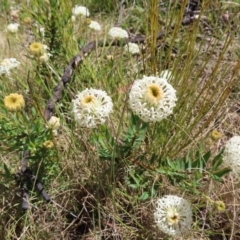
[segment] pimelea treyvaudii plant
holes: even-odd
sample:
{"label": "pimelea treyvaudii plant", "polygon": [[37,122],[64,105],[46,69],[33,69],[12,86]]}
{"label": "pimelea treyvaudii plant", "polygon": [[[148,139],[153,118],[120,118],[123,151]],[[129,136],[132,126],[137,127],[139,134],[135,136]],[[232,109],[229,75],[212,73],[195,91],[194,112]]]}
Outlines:
{"label": "pimelea treyvaudii plant", "polygon": [[88,25],[89,28],[94,30],[97,31],[101,31],[101,26],[98,22],[91,20],[89,26]]}
{"label": "pimelea treyvaudii plant", "polygon": [[42,55],[44,52],[44,48],[43,44],[42,44],[38,42],[33,42],[29,47],[30,53],[35,56],[39,56],[38,57]]}
{"label": "pimelea treyvaudii plant", "polygon": [[18,29],[20,25],[17,23],[11,23],[7,26],[7,30],[9,33],[13,33],[14,34],[18,32]]}
{"label": "pimelea treyvaudii plant", "polygon": [[240,136],[234,136],[228,140],[225,146],[225,149],[223,155],[223,164],[227,167],[228,167],[232,170],[232,174],[234,178],[238,181],[240,180]]}
{"label": "pimelea treyvaudii plant", "polygon": [[112,111],[113,105],[111,98],[108,96],[106,92],[101,90],[95,89],[87,89],[79,93],[73,101],[73,111],[75,120],[77,121],[80,126],[90,128],[94,128],[104,123]]}
{"label": "pimelea treyvaudii plant", "polygon": [[23,95],[17,93],[13,93],[7,96],[5,96],[4,101],[4,105],[6,108],[7,109],[13,112],[15,112],[19,111],[23,109],[25,105],[25,101],[24,100]]}
{"label": "pimelea treyvaudii plant", "polygon": [[143,79],[137,80],[134,81],[133,85],[129,94],[129,105],[133,112],[139,116],[143,121],[148,122],[155,122],[160,121],[173,113],[173,109],[176,104],[177,99],[176,94],[176,90],[169,84],[165,78],[160,78],[152,76],[144,76]]}
{"label": "pimelea treyvaudii plant", "polygon": [[[165,188],[171,191],[167,184],[174,185],[173,190],[182,190],[190,196],[195,195],[201,196],[201,189],[207,189],[208,179],[220,180],[229,169],[219,169],[222,163],[221,153],[214,157],[202,150],[193,134],[198,131],[203,132],[197,123],[204,118],[215,119],[215,113],[207,110],[209,105],[212,110],[216,104],[221,107],[221,102],[206,105],[209,99],[200,104],[197,100],[202,98],[201,91],[207,98],[210,94],[203,89],[213,89],[213,85],[204,85],[208,80],[204,79],[199,87],[198,82],[205,66],[205,62],[200,71],[196,69],[195,52],[190,50],[195,44],[196,33],[192,27],[186,39],[183,33],[182,23],[169,28],[164,23],[163,34],[158,35],[158,14],[162,14],[157,1],[151,1],[157,9],[154,13],[153,4],[147,10],[136,4],[136,10],[153,17],[142,23],[129,25],[127,20],[120,15],[117,23],[129,31],[114,26],[102,40],[95,42],[83,31],[89,28],[99,31],[103,25],[89,19],[90,11],[84,6],[72,6],[72,1],[45,1],[45,4],[36,0],[28,13],[32,17],[32,21],[27,20],[26,24],[36,34],[28,50],[30,60],[34,60],[37,64],[36,69],[30,69],[29,79],[22,84],[30,89],[28,93],[8,96],[2,99],[2,114],[0,120],[0,147],[11,150],[30,152],[29,163],[35,165],[36,173],[44,165],[46,178],[51,175],[54,163],[49,160],[57,160],[58,153],[64,166],[55,181],[71,198],[74,193],[68,187],[73,185],[82,194],[83,187],[89,194],[83,204],[88,204],[88,198],[91,194],[91,209],[95,218],[94,208],[98,209],[98,218],[90,219],[91,226],[104,226],[102,211],[112,209],[113,201],[117,203],[114,211],[109,211],[112,225],[116,234],[121,231],[121,224],[126,225],[125,213],[135,226],[141,226],[140,218],[130,216],[134,211],[138,216],[139,202],[156,197]],[[157,200],[154,216],[155,222],[161,231],[171,236],[180,236],[191,230],[192,216],[191,206],[188,201],[176,196],[167,196]],[[50,119],[42,119],[43,111],[42,102],[46,103],[46,99],[50,99],[47,110],[56,110]],[[56,143],[61,142],[62,138],[69,143],[67,154],[55,151]],[[85,165],[92,176],[86,183],[79,171]],[[122,41],[125,50],[138,58],[127,58],[118,47]],[[213,202],[220,212],[226,208],[223,201]],[[194,150],[187,148],[189,139],[196,145]],[[212,78],[217,85],[216,72],[212,72]],[[62,128],[58,116],[65,120]],[[137,71],[132,72],[131,65],[137,66]],[[113,58],[112,45],[116,51]],[[94,205],[95,198],[100,207]],[[140,43],[143,50],[140,55]],[[47,52],[52,54],[49,60]],[[74,89],[80,89],[78,94]],[[184,12],[183,5],[180,13]],[[53,87],[57,92],[52,93]],[[143,29],[147,22],[147,29]],[[213,138],[219,137],[215,133]],[[75,203],[74,196],[71,203]],[[107,199],[108,204],[103,206]],[[180,19],[180,15],[174,15]],[[22,101],[26,95],[26,101]],[[25,108],[27,114],[23,114]],[[75,21],[74,26],[71,21]],[[154,225],[153,221],[149,224]]]}
{"label": "pimelea treyvaudii plant", "polygon": [[180,197],[172,195],[167,195],[165,196],[157,199],[156,204],[154,215],[155,222],[158,228],[163,232],[169,235],[174,236],[181,236],[185,234],[191,230],[192,226],[192,212],[190,203],[186,200]]}
{"label": "pimelea treyvaudii plant", "polygon": [[88,9],[89,8],[84,7],[86,6],[81,6],[77,5],[73,7],[72,11],[72,15],[75,16],[80,16],[89,17],[90,13]]}
{"label": "pimelea treyvaudii plant", "polygon": [[139,44],[133,43],[128,43],[128,44],[124,46],[124,50],[131,53],[131,54],[136,55],[134,54],[139,54],[140,53],[140,49],[138,45]]}
{"label": "pimelea treyvaudii plant", "polygon": [[18,67],[20,64],[20,62],[16,60],[18,59],[12,58],[5,58],[5,59],[1,61],[0,66],[0,77],[1,75],[10,76],[11,71],[9,70],[11,70]]}
{"label": "pimelea treyvaudii plant", "polygon": [[[54,132],[60,127],[60,123],[58,118],[52,117],[46,126],[44,119],[37,117],[38,113],[37,113],[36,109],[32,108],[30,115],[26,114],[25,110],[28,106],[23,94],[17,93],[12,93],[7,95],[1,100],[0,104],[2,111],[0,121],[0,136],[1,144],[0,149],[3,151],[25,151],[29,152],[29,166],[39,166],[40,173],[43,168],[48,169],[52,168],[54,164],[53,165],[52,159],[54,159],[55,150],[54,147]],[[11,172],[10,168],[6,164],[5,168],[7,173]],[[45,159],[44,163],[40,164],[41,159]],[[8,173],[7,177],[12,178]]]}
{"label": "pimelea treyvaudii plant", "polygon": [[111,38],[116,39],[124,39],[129,37],[127,31],[119,27],[113,27],[109,30],[108,34]]}

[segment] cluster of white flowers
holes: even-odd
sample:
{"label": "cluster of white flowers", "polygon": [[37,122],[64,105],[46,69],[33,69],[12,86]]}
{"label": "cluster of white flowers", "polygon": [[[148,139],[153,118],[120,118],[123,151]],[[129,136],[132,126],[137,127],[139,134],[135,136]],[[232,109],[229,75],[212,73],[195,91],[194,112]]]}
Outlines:
{"label": "cluster of white flowers", "polygon": [[1,75],[5,75],[9,76],[10,74],[10,70],[19,66],[20,64],[21,63],[14,58],[7,58],[3,60],[0,64],[0,77]]}
{"label": "cluster of white flowers", "polygon": [[98,125],[101,124],[105,123],[106,119],[112,111],[113,105],[112,100],[107,94],[105,91],[94,89],[87,89],[79,93],[73,101],[73,111],[75,120],[79,123],[79,125],[83,127],[94,128]]}
{"label": "cluster of white flowers", "polygon": [[129,37],[127,31],[119,27],[114,27],[110,29],[108,33],[110,37],[115,38],[113,39],[117,39],[128,38]]}
{"label": "cluster of white flowers", "polygon": [[133,112],[139,116],[143,121],[148,122],[155,122],[160,121],[168,116],[172,113],[177,101],[176,92],[174,88],[169,84],[165,78],[160,78],[153,76],[144,76],[143,79],[135,80],[129,94],[129,105]]}
{"label": "cluster of white flowers", "polygon": [[72,15],[76,17],[76,16],[80,15],[86,17],[88,17],[90,14],[89,10],[85,6],[81,6],[77,5],[73,7],[72,11]]}
{"label": "cluster of white flowers", "polygon": [[101,31],[101,26],[98,22],[94,21],[91,20],[90,25],[89,23],[89,28],[90,28],[97,31]]}
{"label": "cluster of white flowers", "polygon": [[156,209],[154,213],[154,218],[158,228],[163,232],[169,235],[174,236],[179,236],[187,232],[191,229],[192,219],[192,212],[191,207],[188,201],[180,197],[172,195],[168,195],[161,198],[159,198],[156,203]]}
{"label": "cluster of white flowers", "polygon": [[52,55],[52,54],[48,52],[49,48],[47,45],[43,44],[44,53],[39,57],[39,59],[43,64],[43,62],[47,62]]}
{"label": "cluster of white flowers", "polygon": [[223,156],[223,163],[226,167],[230,167],[232,169],[232,173],[235,178],[239,180],[240,180],[240,136],[233,136],[232,138],[228,140],[225,146],[225,148]]}
{"label": "cluster of white flowers", "polygon": [[132,54],[139,54],[140,52],[139,46],[135,43],[129,43],[124,46],[124,50],[130,52]]}
{"label": "cluster of white flowers", "polygon": [[58,131],[58,130],[60,127],[60,119],[57,117],[53,116],[48,120],[47,125],[47,127],[51,129],[52,129],[52,131],[55,137],[56,135],[57,137]]}
{"label": "cluster of white flowers", "polygon": [[[165,118],[172,113],[177,100],[176,96],[176,92],[174,88],[169,84],[165,78],[160,78],[152,76],[148,77],[144,76],[144,78],[134,82],[129,94],[129,105],[132,111],[141,118],[144,122],[155,122],[160,121]],[[99,124],[103,124],[105,120],[112,110],[113,104],[111,98],[104,91],[93,89],[87,89],[82,92],[78,94],[75,100],[73,100],[73,111],[75,119],[81,126],[86,127],[94,128]]]}
{"label": "cluster of white flowers", "polygon": [[7,31],[11,33],[17,33],[19,26],[19,24],[17,23],[10,23],[7,27]]}

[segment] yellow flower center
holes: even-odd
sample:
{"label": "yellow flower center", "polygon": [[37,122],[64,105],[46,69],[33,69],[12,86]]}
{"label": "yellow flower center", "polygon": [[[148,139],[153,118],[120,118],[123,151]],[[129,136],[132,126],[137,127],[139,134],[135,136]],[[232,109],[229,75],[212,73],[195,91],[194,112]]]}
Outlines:
{"label": "yellow flower center", "polygon": [[152,105],[156,105],[163,97],[163,93],[162,89],[159,85],[155,84],[152,84],[148,86],[146,92],[146,98],[148,103]]}
{"label": "yellow flower center", "polygon": [[93,104],[95,99],[95,97],[90,95],[87,96],[86,96],[82,99],[81,103],[84,105],[86,105]]}
{"label": "yellow flower center", "polygon": [[176,210],[177,209],[169,209],[167,213],[167,219],[169,224],[172,225],[177,224],[179,221],[179,215]]}
{"label": "yellow flower center", "polygon": [[10,98],[10,100],[13,104],[17,102],[17,97],[13,96]]}
{"label": "yellow flower center", "polygon": [[86,23],[89,25],[90,24],[92,20],[90,18],[86,18]]}

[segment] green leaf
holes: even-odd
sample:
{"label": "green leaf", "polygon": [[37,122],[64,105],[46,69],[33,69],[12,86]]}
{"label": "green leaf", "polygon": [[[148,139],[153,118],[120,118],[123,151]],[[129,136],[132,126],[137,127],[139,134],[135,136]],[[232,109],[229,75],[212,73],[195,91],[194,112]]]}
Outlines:
{"label": "green leaf", "polygon": [[212,173],[214,175],[220,178],[230,172],[232,170],[229,168],[225,168],[218,170]]}
{"label": "green leaf", "polygon": [[224,149],[222,149],[220,153],[216,156],[214,158],[212,162],[212,166],[214,170],[218,170],[216,169],[222,164],[223,160],[222,161],[222,156]]}
{"label": "green leaf", "polygon": [[138,185],[134,184],[129,184],[129,188],[130,187],[134,189],[137,189],[138,187]]}
{"label": "green leaf", "polygon": [[11,178],[12,176],[10,171],[6,164],[4,162],[4,166],[5,174],[7,178]]}
{"label": "green leaf", "polygon": [[166,174],[166,171],[163,169],[158,169],[155,171],[161,174]]}
{"label": "green leaf", "polygon": [[199,167],[200,163],[199,165],[200,161],[200,159],[198,159],[192,162],[192,168],[194,168],[194,169]]}
{"label": "green leaf", "polygon": [[143,192],[141,196],[140,195],[139,200],[143,201],[149,198],[149,193],[147,192]]}
{"label": "green leaf", "polygon": [[208,151],[203,157],[203,159],[205,160],[206,164],[210,158],[211,154],[211,151]]}

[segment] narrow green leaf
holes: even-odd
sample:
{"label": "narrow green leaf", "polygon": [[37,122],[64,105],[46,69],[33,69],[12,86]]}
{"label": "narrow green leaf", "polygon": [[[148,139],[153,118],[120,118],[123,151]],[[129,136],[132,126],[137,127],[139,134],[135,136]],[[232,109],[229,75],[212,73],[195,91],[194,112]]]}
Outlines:
{"label": "narrow green leaf", "polygon": [[204,161],[205,159],[205,165],[209,160],[211,155],[211,151],[208,151],[203,157]]}
{"label": "narrow green leaf", "polygon": [[147,192],[143,192],[141,196],[140,195],[139,200],[142,200],[143,201],[149,198],[149,193]]}
{"label": "narrow green leaf", "polygon": [[222,169],[221,169],[212,173],[214,175],[215,175],[220,178],[230,172],[232,170],[229,168],[224,168]]}
{"label": "narrow green leaf", "polygon": [[4,170],[7,177],[7,178],[11,178],[11,173],[9,169],[5,163],[4,164]]}
{"label": "narrow green leaf", "polygon": [[192,168],[198,168],[200,164],[198,163],[200,163],[200,159],[198,159],[192,162]]}
{"label": "narrow green leaf", "polygon": [[220,153],[216,156],[214,158],[212,162],[212,166],[214,170],[218,170],[216,169],[222,164],[223,160],[222,161],[222,156],[224,149],[222,149]]}
{"label": "narrow green leaf", "polygon": [[129,184],[129,188],[130,187],[134,189],[137,189],[138,187],[138,185],[134,184]]}

